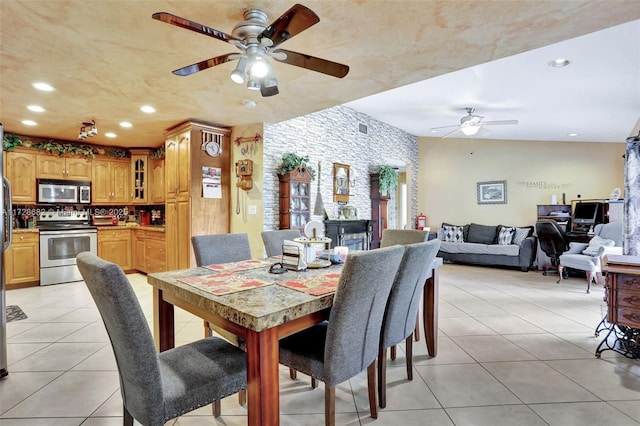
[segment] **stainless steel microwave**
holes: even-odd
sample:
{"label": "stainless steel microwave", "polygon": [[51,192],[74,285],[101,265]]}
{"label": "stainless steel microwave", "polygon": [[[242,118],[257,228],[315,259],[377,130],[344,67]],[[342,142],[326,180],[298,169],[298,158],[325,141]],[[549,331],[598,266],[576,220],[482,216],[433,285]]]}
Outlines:
{"label": "stainless steel microwave", "polygon": [[87,181],[72,181],[48,179],[37,179],[37,203],[52,203],[61,204],[65,203],[74,204],[89,204],[91,201],[91,183]]}

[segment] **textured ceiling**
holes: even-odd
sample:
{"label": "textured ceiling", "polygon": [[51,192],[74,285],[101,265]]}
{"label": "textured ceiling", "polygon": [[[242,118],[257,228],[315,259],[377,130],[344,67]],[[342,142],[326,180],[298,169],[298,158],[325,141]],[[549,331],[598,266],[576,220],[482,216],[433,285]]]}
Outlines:
{"label": "textured ceiling", "polygon": [[[320,22],[280,46],[286,49],[348,64],[352,71],[342,80],[280,63],[274,64],[281,94],[268,99],[231,82],[229,75],[235,65],[231,62],[184,78],[172,75],[171,70],[235,50],[232,45],[150,19],[153,12],[166,11],[229,33],[247,8],[258,8],[268,13],[270,23],[294,4],[288,1],[99,1],[1,0],[0,5],[0,118],[7,132],[60,139],[75,140],[82,121],[95,119],[101,134],[89,140],[96,144],[138,147],[161,145],[164,130],[189,118],[228,126],[260,122],[277,122],[462,69],[520,53],[640,18],[640,2],[628,1],[308,1],[302,3],[319,14]],[[56,92],[44,93],[31,88],[33,81],[45,81],[56,87]],[[138,110],[143,103],[155,106],[157,113],[148,116]],[[38,103],[47,111],[33,114],[25,106]],[[246,98],[258,102],[252,110],[241,105]],[[122,120],[133,122],[133,129],[122,129],[117,125]],[[20,122],[25,119],[37,120],[38,126],[26,127]],[[113,130],[119,137],[111,140],[103,134]],[[486,119],[514,118],[501,116]]]}

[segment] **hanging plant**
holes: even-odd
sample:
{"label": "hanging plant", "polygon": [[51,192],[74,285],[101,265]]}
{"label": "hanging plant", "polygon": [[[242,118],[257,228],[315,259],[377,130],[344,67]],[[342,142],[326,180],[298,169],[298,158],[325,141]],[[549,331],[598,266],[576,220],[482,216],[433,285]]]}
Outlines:
{"label": "hanging plant", "polygon": [[379,191],[382,193],[389,193],[391,189],[395,189],[398,185],[398,173],[392,166],[388,165],[381,165],[376,169],[379,174]]}
{"label": "hanging plant", "polygon": [[307,164],[310,161],[308,156],[299,156],[296,154],[291,152],[282,154],[282,160],[278,167],[278,174],[283,175],[294,170],[299,167],[308,169],[314,179],[315,175],[315,170]]}

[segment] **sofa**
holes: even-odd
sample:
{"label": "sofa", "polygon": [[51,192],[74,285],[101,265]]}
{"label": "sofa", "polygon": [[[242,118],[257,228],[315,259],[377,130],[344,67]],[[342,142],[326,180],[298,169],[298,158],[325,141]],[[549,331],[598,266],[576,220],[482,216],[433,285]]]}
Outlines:
{"label": "sofa", "polygon": [[441,246],[438,255],[446,262],[498,266],[516,267],[525,272],[532,268],[537,254],[537,241],[533,234],[534,230],[532,226],[522,227],[498,225],[494,226],[483,225],[472,223],[461,226],[444,223],[438,231],[438,237],[441,241]]}

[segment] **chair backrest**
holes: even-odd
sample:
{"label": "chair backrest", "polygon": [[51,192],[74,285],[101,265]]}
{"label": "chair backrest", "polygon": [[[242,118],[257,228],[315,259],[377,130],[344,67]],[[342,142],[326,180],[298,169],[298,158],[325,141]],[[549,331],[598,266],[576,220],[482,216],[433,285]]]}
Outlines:
{"label": "chair backrest", "polygon": [[377,358],[383,316],[391,287],[404,253],[404,247],[397,245],[395,246],[368,251],[356,251],[349,254],[341,273],[329,319],[325,344],[324,365],[325,376],[323,380],[327,386],[333,387],[356,375],[368,367]]}
{"label": "chair backrest", "polygon": [[540,247],[544,253],[552,259],[556,259],[569,248],[569,242],[568,238],[562,229],[560,229],[556,221],[552,220],[540,220],[536,222],[535,228]]}
{"label": "chair backrest", "polygon": [[99,311],[109,336],[118,368],[123,403],[134,418],[144,424],[164,424],[163,406],[163,395],[158,357],[151,332],[137,298],[129,282],[121,268],[117,265],[103,260],[95,255],[87,252],[77,254],[77,265]]}
{"label": "chair backrest", "polygon": [[191,238],[197,265],[202,266],[252,259],[251,251],[247,233],[237,233],[235,234],[219,234],[192,236]]}
{"label": "chair backrest", "polygon": [[605,239],[609,239],[614,241],[616,247],[622,247],[623,233],[623,221],[617,221],[604,224],[599,224],[595,226],[594,230],[594,234],[599,236]]}
{"label": "chair backrest", "polygon": [[380,247],[386,247],[398,244],[404,245],[424,242],[428,240],[429,233],[425,231],[419,230],[386,229],[384,229],[382,233],[381,243]]}
{"label": "chair backrest", "polygon": [[265,248],[266,253],[268,257],[275,256],[283,255],[282,245],[285,240],[292,240],[301,237],[300,231],[295,229],[287,229],[283,230],[263,231],[261,234]]}
{"label": "chair backrest", "polygon": [[413,333],[419,308],[419,304],[424,284],[430,273],[431,267],[440,247],[440,240],[436,239],[426,242],[405,245],[405,251],[397,273],[389,296],[382,326],[381,347],[386,348],[400,343]]}

